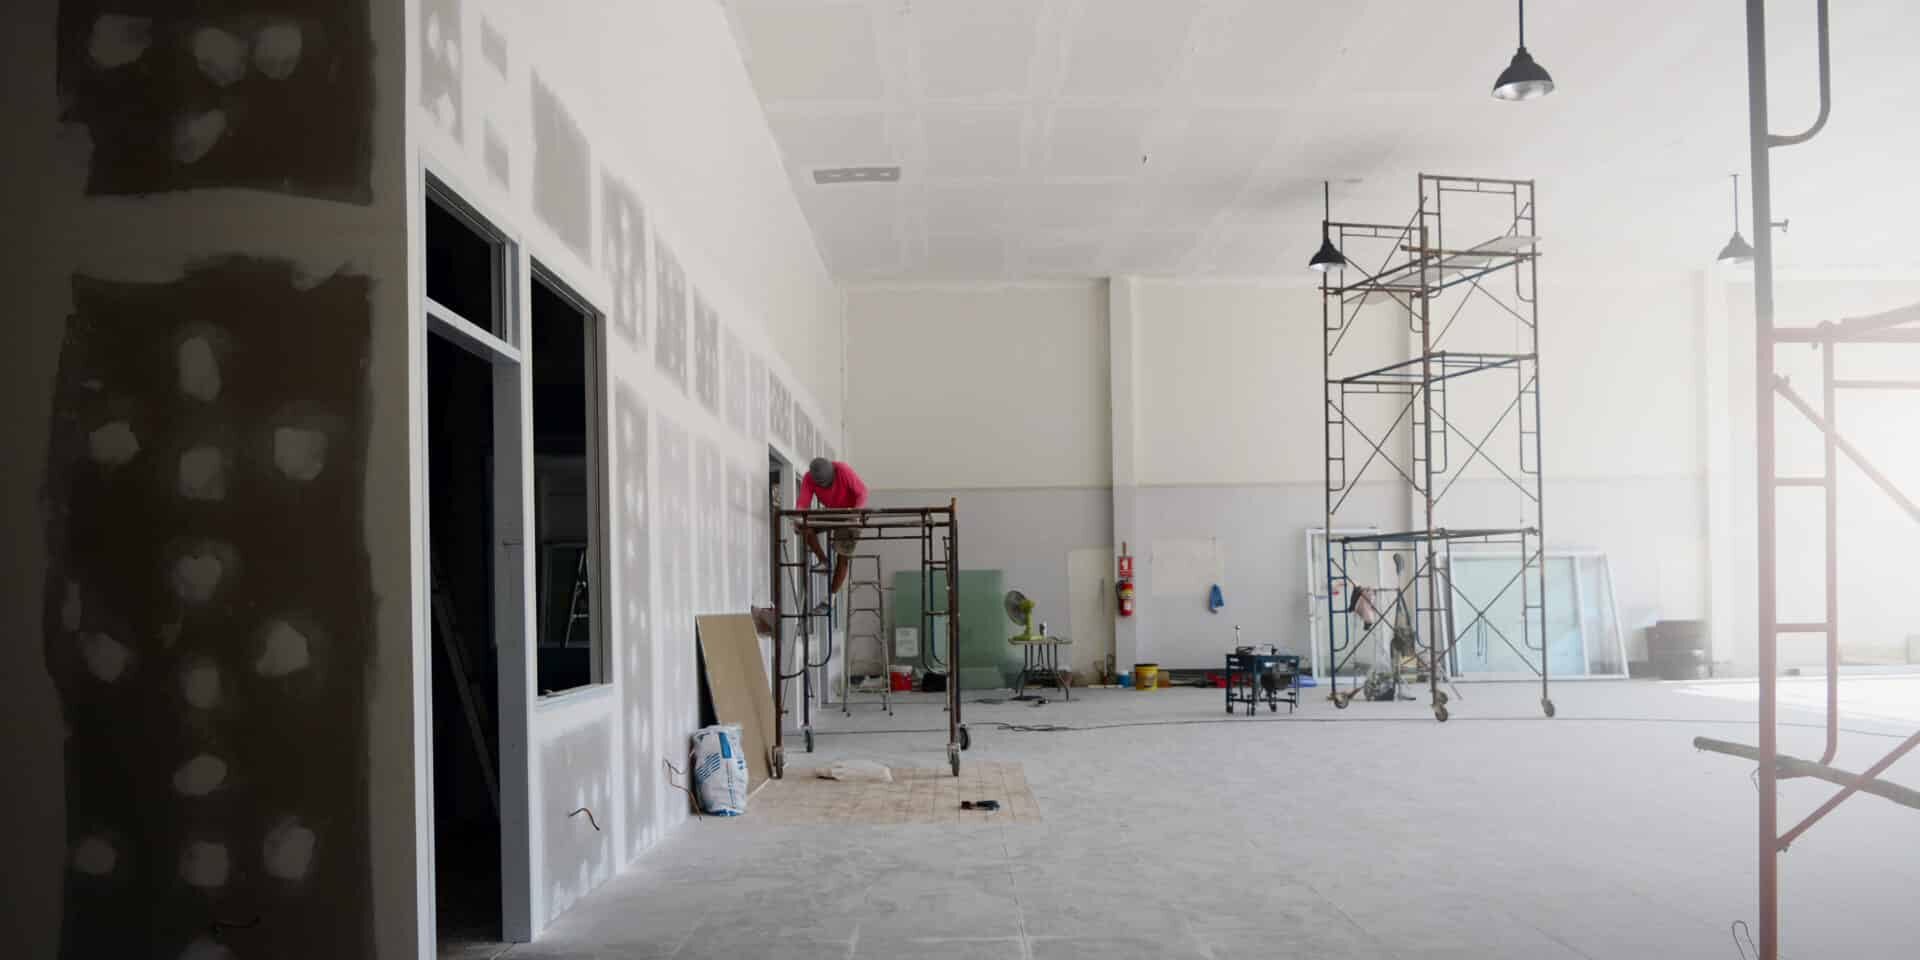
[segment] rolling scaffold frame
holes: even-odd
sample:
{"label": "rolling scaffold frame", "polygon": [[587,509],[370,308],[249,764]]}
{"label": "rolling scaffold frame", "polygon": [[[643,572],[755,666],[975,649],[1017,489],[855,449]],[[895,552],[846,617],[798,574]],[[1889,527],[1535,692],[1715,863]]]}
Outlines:
{"label": "rolling scaffold frame", "polygon": [[[1807,831],[1856,793],[1867,793],[1920,810],[1920,791],[1888,781],[1880,775],[1920,745],[1917,731],[1859,774],[1831,766],[1837,752],[1840,714],[1838,693],[1839,625],[1838,460],[1842,455],[1916,523],[1920,523],[1920,506],[1839,431],[1836,420],[1837,391],[1920,391],[1920,381],[1847,379],[1835,375],[1835,353],[1846,344],[1920,345],[1920,304],[1880,314],[1796,327],[1776,326],[1770,150],[1808,142],[1824,128],[1832,106],[1828,0],[1816,0],[1819,111],[1811,125],[1797,134],[1774,134],[1770,127],[1767,70],[1766,9],[1765,0],[1746,0],[1750,163],[1754,221],[1755,392],[1758,714],[1757,746],[1696,737],[1695,748],[1752,760],[1758,768],[1757,960],[1780,960],[1779,858]],[[1778,495],[1794,487],[1819,488],[1824,492],[1825,609],[1822,622],[1809,624],[1779,621]],[[1780,633],[1823,634],[1826,657],[1825,751],[1817,763],[1778,753],[1778,646]],[[1777,462],[1776,395],[1821,433],[1824,446],[1823,473],[1817,477],[1782,476]],[[1817,409],[1778,372],[1778,347],[1803,344],[1821,351],[1821,407]],[[1780,778],[1817,778],[1841,788],[1784,833],[1780,832]]]}
{"label": "rolling scaffold frame", "polygon": [[[959,636],[957,500],[944,507],[777,510],[771,511],[770,554],[772,601],[779,625],[773,645],[775,735],[772,764],[775,778],[784,776],[785,694],[786,680],[802,678],[800,725],[809,753],[813,743],[810,670],[826,665],[811,662],[816,603],[815,568],[806,543],[809,533],[821,536],[827,572],[833,569],[832,535],[840,531],[857,531],[863,541],[917,541],[921,548],[920,570],[923,586],[920,616],[927,649],[932,647],[931,625],[936,615],[945,617],[947,649],[945,664],[958,664]],[[947,670],[948,760],[955,777],[960,774],[960,753],[970,746],[970,736],[963,722],[958,669]],[[798,669],[788,674],[783,658],[788,623],[795,624],[794,641]],[[946,574],[945,607],[936,606],[930,589],[935,573]],[[800,572],[797,598],[784,597],[782,574],[787,571]],[[789,527],[798,543],[797,560],[786,560]],[[800,601],[795,611],[787,611],[789,599]]]}
{"label": "rolling scaffold frame", "polygon": [[[1342,692],[1339,672],[1384,631],[1403,621],[1412,629],[1412,658],[1425,677],[1435,719],[1446,721],[1448,697],[1441,689],[1461,636],[1475,630],[1496,634],[1539,679],[1543,712],[1552,717],[1546,631],[1538,343],[1537,218],[1533,181],[1420,174],[1417,210],[1408,223],[1395,225],[1327,220],[1327,233],[1343,252],[1385,243],[1389,249],[1371,272],[1350,261],[1322,276],[1326,530],[1338,529],[1349,498],[1372,466],[1385,462],[1418,498],[1413,530],[1328,536],[1325,541],[1329,597],[1353,597],[1348,558],[1357,553],[1413,553],[1412,578],[1395,584],[1391,601],[1356,635],[1352,618],[1336,607],[1328,615],[1329,696],[1339,708],[1367,686],[1367,678]],[[1521,526],[1450,529],[1441,522],[1438,508],[1476,460],[1508,482],[1520,499]],[[1341,368],[1342,351],[1364,308],[1389,302],[1406,315],[1409,345],[1417,338],[1417,356],[1353,373]],[[1451,562],[1454,544],[1518,546],[1519,569],[1495,596],[1478,603],[1453,584]],[[1449,408],[1449,384],[1471,376],[1478,383],[1497,376],[1513,377],[1512,401],[1476,437]],[[1463,310],[1471,303],[1493,304],[1516,325],[1515,350],[1501,353],[1445,349]],[[1470,197],[1481,203],[1506,201],[1502,234],[1468,246],[1451,246],[1446,231],[1446,201]],[[1375,437],[1350,417],[1350,404],[1380,397],[1405,398],[1390,426]],[[1516,588],[1520,599],[1519,637],[1511,637],[1492,620],[1493,609]],[[1516,461],[1504,465],[1489,454],[1490,445],[1504,427],[1514,436]],[[1403,422],[1409,435],[1404,465],[1388,447]],[[1356,470],[1348,470],[1348,437],[1358,438],[1365,458]],[[1391,687],[1397,697],[1403,657],[1395,650],[1390,657]],[[1471,621],[1456,625],[1456,602],[1474,611]],[[1510,275],[1511,294],[1495,288]],[[1456,463],[1456,443],[1466,452]]]}

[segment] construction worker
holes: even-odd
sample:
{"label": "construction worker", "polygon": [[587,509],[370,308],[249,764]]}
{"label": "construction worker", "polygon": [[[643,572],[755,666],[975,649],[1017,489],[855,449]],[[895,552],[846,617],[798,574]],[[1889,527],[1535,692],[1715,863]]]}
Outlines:
{"label": "construction worker", "polygon": [[[810,463],[807,473],[802,482],[797,504],[798,510],[810,510],[816,498],[824,509],[857,509],[866,506],[869,488],[847,463],[816,457]],[[859,539],[859,531],[855,528],[841,528],[831,531],[831,540],[836,554],[829,595],[835,595],[841,591],[850,575],[850,561]],[[809,549],[820,562],[826,563],[826,556],[816,531],[809,529],[806,535]]]}

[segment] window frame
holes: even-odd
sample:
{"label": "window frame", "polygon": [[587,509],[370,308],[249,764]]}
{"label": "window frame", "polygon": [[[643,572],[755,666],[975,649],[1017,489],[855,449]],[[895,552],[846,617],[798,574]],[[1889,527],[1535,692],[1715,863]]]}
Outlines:
{"label": "window frame", "polygon": [[[587,573],[589,616],[589,680],[585,684],[549,691],[539,689],[538,658],[542,646],[540,614],[534,618],[535,634],[528,641],[536,659],[532,692],[537,703],[611,685],[613,675],[610,652],[608,573],[611,568],[610,460],[607,454],[609,391],[607,314],[555,271],[537,259],[529,258],[529,293],[536,284],[580,312],[584,324],[587,433],[585,440],[585,470],[587,485]],[[530,354],[532,315],[519,327]],[[530,359],[524,367],[528,394],[532,393],[533,366]],[[544,543],[535,543],[535,564],[543,562]],[[540,602],[536,569],[533,603]],[[536,428],[528,427],[528,441],[531,446]],[[539,525],[537,513],[533,520],[537,541]],[[533,510],[540,508],[536,490]],[[568,649],[557,644],[552,649]]]}

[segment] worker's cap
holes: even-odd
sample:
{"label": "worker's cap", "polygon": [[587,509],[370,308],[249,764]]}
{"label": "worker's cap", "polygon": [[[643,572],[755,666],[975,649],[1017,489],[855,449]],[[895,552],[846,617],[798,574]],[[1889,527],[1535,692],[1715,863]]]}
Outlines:
{"label": "worker's cap", "polygon": [[816,458],[811,461],[808,469],[809,475],[816,486],[823,487],[829,487],[833,485],[836,474],[834,463],[826,458]]}

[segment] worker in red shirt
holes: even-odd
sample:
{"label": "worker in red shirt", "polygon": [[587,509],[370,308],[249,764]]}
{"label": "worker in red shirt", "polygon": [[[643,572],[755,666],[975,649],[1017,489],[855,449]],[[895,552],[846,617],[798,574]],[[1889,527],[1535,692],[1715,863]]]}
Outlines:
{"label": "worker in red shirt", "polygon": [[[801,511],[810,510],[816,497],[824,509],[859,509],[867,504],[868,488],[856,472],[845,463],[817,457],[811,462],[801,485],[797,506]],[[850,574],[850,561],[859,540],[859,530],[852,527],[832,530],[831,537],[836,556],[829,596],[837,594],[844,586]],[[808,529],[806,536],[809,549],[822,563],[826,563],[826,555],[820,544],[817,532]]]}

